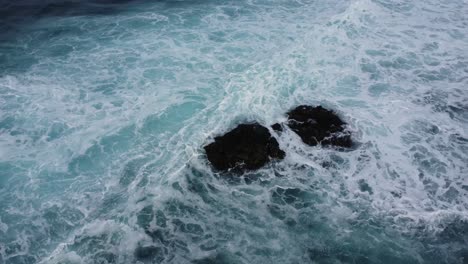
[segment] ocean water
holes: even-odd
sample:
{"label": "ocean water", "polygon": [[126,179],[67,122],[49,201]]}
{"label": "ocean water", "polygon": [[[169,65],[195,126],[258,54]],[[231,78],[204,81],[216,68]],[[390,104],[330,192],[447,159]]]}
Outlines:
{"label": "ocean water", "polygon": [[[338,0],[288,0],[40,1],[0,1],[0,263],[372,263],[468,263],[468,2],[464,0]],[[287,158],[241,177],[228,177],[213,172],[201,147],[241,122],[257,121],[266,126],[285,120],[284,112],[300,104],[322,105],[335,110],[349,125],[359,146],[349,151],[307,146],[289,129],[276,137]]]}

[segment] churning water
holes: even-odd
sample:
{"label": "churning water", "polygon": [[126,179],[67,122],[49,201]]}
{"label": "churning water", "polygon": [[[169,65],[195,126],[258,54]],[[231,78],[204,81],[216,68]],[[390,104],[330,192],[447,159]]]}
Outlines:
{"label": "churning water", "polygon": [[[21,1],[1,2],[0,13],[0,263],[394,263],[468,263],[468,2],[460,0],[329,0],[268,0],[62,1]],[[323,105],[338,112],[349,125],[359,146],[350,152],[305,145],[291,130],[276,137],[287,158],[241,178],[228,178],[213,172],[201,147],[241,122],[256,120],[266,126],[285,120],[284,112],[300,104]]]}

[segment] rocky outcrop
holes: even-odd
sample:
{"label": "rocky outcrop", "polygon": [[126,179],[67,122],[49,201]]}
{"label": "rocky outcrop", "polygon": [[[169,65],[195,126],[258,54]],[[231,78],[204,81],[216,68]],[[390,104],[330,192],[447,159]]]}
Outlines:
{"label": "rocky outcrop", "polygon": [[208,159],[214,168],[221,171],[225,171],[242,172],[250,170],[255,170],[260,168],[273,159],[283,159],[286,153],[280,149],[277,140],[272,136],[267,128],[255,123],[251,124],[241,124],[229,132],[222,136],[216,137],[214,142],[204,147]]}
{"label": "rocky outcrop", "polygon": [[[229,132],[222,136],[216,137],[214,141],[204,147],[208,159],[214,168],[220,171],[228,171],[242,173],[246,171],[259,169],[273,159],[282,160],[285,156],[285,152],[280,149],[277,140],[270,134],[269,129],[256,123],[250,124],[241,124]],[[353,146],[350,132],[346,130],[347,124],[339,118],[337,114],[320,106],[315,107],[306,105],[302,105],[293,109],[287,113],[288,120],[284,124],[276,123],[271,126],[272,130],[279,134],[287,127],[299,135],[303,142],[311,146],[321,145],[324,146],[333,146],[343,148],[349,148]]]}
{"label": "rocky outcrop", "polygon": [[300,136],[304,143],[313,146],[320,144],[327,147],[328,145],[347,148],[351,147],[353,143],[349,132],[345,130],[347,124],[340,119],[335,113],[320,106],[315,107],[306,105],[302,105],[295,108],[287,113],[288,118],[287,125],[296,133]]}
{"label": "rocky outcrop", "polygon": [[283,131],[283,129],[281,125],[282,124],[276,123],[271,126],[271,127],[274,131],[281,132]]}

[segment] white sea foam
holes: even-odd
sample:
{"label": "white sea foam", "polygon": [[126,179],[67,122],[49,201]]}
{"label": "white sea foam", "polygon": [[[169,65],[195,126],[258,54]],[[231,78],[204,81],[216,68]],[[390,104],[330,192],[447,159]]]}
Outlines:
{"label": "white sea foam", "polygon": [[[30,24],[21,24],[16,35],[6,36],[0,47],[0,261],[15,263],[129,263],[137,260],[170,263],[184,263],[203,258],[226,263],[373,262],[458,262],[462,260],[468,217],[468,157],[468,75],[466,2],[360,0],[356,1],[278,1],[274,3],[253,0],[236,2],[164,1],[152,3],[115,4],[116,10],[105,14],[92,13],[69,16],[44,16]],[[256,121],[266,126],[286,120],[285,112],[300,104],[322,105],[334,110],[347,122],[358,147],[349,151],[307,146],[289,128],[279,135],[271,131],[287,154],[286,158],[238,180],[213,173],[204,156],[203,145],[242,122]]]}

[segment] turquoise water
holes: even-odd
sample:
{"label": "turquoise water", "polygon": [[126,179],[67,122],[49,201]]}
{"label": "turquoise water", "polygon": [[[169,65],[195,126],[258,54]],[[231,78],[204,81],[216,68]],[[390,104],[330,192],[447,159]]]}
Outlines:
{"label": "turquoise water", "polygon": [[[0,263],[403,263],[468,263],[468,2],[464,1],[353,0],[349,1],[278,0],[202,1],[104,1],[34,2],[20,1],[0,4]],[[276,138],[287,154],[286,159],[240,178],[227,178],[212,172],[201,147],[241,122],[256,120],[265,126],[285,120],[284,112],[300,104],[320,104],[336,110],[349,124],[359,145],[356,150],[345,152],[304,145],[296,134],[288,130]]]}

